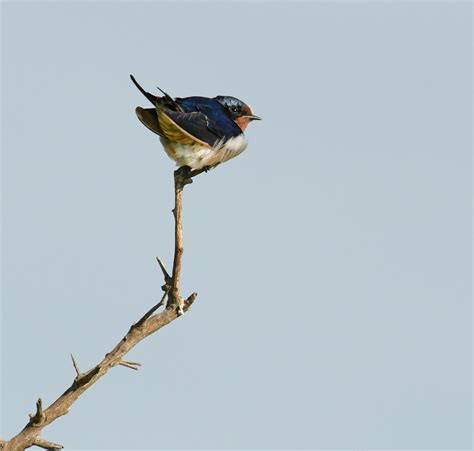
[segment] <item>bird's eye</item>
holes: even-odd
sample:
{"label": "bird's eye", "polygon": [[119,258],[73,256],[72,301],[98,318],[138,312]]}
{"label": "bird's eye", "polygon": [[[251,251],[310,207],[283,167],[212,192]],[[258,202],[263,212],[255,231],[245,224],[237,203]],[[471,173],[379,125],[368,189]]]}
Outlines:
{"label": "bird's eye", "polygon": [[232,112],[237,113],[239,110],[240,109],[236,106],[232,106],[231,109]]}

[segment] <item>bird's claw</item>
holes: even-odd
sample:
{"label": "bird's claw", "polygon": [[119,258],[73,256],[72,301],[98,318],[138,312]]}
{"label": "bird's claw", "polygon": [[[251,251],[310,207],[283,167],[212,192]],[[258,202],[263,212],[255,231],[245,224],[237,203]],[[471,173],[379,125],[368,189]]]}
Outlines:
{"label": "bird's claw", "polygon": [[191,172],[191,168],[188,166],[182,166],[176,170],[174,174],[175,178],[175,182],[177,187],[182,189],[185,185],[190,184],[193,182]]}

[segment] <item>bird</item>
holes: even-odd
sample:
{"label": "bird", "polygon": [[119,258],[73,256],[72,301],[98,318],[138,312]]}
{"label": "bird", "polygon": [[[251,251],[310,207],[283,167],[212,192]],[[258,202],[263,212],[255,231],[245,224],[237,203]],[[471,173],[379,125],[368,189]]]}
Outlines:
{"label": "bird", "polygon": [[254,115],[250,107],[245,103],[236,97],[220,95],[213,98],[198,96],[179,98],[173,98],[157,86],[162,96],[154,95],[144,90],[132,75],[129,76],[138,89],[152,104],[153,108],[136,107],[136,114],[139,120],[150,130],[158,135],[166,153],[180,167],[188,167],[194,170],[208,170],[241,154],[248,147],[244,132],[250,121],[261,120],[259,116]]}

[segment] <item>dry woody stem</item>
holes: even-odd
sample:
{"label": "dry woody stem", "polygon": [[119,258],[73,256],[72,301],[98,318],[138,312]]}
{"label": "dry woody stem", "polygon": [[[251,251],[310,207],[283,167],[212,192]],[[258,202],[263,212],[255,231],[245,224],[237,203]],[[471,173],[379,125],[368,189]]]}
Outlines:
{"label": "dry woody stem", "polygon": [[[137,371],[141,363],[124,360],[124,356],[135,346],[147,337],[176,319],[190,308],[196,298],[197,293],[193,293],[183,300],[180,293],[180,277],[182,265],[183,243],[182,216],[182,200],[183,190],[186,185],[192,183],[192,178],[203,171],[193,171],[186,167],[174,171],[175,205],[173,211],[175,222],[175,248],[172,275],[170,276],[161,260],[156,258],[164,276],[163,294],[159,302],[151,308],[135,323],[130,328],[126,334],[108,354],[97,365],[85,372],[81,372],[75,358],[70,354],[75,373],[75,377],[70,387],[51,404],[44,409],[41,397],[36,403],[36,412],[30,415],[29,421],[21,431],[9,440],[0,440],[0,449],[7,451],[19,451],[29,447],[35,446],[51,450],[64,448],[63,446],[46,440],[41,437],[42,430],[61,416],[66,415],[75,401],[91,386],[107,373],[109,369],[119,365]],[[163,305],[167,305],[162,311],[157,312]]]}

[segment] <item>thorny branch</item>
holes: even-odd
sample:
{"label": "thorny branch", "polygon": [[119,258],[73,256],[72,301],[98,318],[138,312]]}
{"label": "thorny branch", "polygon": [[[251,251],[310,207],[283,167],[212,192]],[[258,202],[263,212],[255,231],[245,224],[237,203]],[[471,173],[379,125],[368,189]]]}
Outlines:
{"label": "thorny branch", "polygon": [[[94,367],[82,374],[72,353],[71,358],[76,375],[70,387],[49,406],[44,409],[41,398],[37,401],[35,414],[30,414],[30,419],[23,430],[9,440],[0,440],[0,449],[7,451],[19,451],[32,446],[37,446],[49,450],[62,449],[62,445],[47,441],[41,437],[42,429],[60,417],[67,414],[73,403],[91,386],[107,373],[109,369],[119,365],[132,369],[137,370],[141,363],[127,361],[122,358],[136,345],[150,335],[177,318],[189,309],[197,297],[197,293],[193,293],[183,300],[180,293],[180,277],[182,264],[183,244],[182,215],[182,195],[184,187],[192,182],[194,177],[205,170],[192,170],[186,166],[175,171],[174,176],[175,204],[173,211],[175,222],[175,248],[172,275],[170,276],[161,260],[157,256],[157,261],[163,273],[165,283],[162,287],[164,293],[161,300],[132,325],[127,333],[114,348]],[[160,312],[156,313],[159,308],[164,305],[167,297],[166,308]]]}

